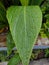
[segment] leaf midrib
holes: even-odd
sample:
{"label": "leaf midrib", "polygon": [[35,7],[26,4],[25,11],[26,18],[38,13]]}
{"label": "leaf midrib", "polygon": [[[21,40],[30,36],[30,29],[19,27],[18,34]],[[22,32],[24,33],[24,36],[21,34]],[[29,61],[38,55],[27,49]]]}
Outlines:
{"label": "leaf midrib", "polygon": [[26,28],[27,30],[26,25],[26,6],[24,6],[24,20],[25,32],[25,44],[26,42],[27,35]]}

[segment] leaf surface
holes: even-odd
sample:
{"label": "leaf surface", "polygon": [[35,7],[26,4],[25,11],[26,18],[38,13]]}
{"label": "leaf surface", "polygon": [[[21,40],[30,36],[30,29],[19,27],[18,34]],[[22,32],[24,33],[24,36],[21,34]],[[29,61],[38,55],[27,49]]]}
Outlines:
{"label": "leaf surface", "polygon": [[29,64],[29,60],[32,52],[33,47],[35,43],[40,30],[42,22],[42,13],[39,7],[37,6],[13,6],[9,8],[7,12],[7,17],[9,24],[11,33],[14,41],[17,49],[18,51],[23,64],[24,65],[28,65]]}

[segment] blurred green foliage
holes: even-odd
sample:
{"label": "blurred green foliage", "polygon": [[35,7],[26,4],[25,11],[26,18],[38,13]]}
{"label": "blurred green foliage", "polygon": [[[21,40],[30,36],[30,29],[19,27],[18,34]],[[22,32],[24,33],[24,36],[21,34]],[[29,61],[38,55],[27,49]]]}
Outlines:
{"label": "blurred green foliage", "polygon": [[[43,13],[43,24],[42,24],[42,28],[41,28],[40,34],[42,38],[43,36],[45,37],[45,36],[49,38],[49,0],[44,0],[44,3],[41,5],[41,9]],[[46,35],[44,36],[44,35]]]}
{"label": "blurred green foliage", "polygon": [[45,57],[49,58],[49,49],[45,49]]}
{"label": "blurred green foliage", "polygon": [[7,43],[6,41],[7,45],[7,49],[8,47],[7,51],[8,55],[10,55],[12,51],[12,50],[15,46],[14,41],[13,41],[11,33],[8,31],[7,38]]}
{"label": "blurred green foliage", "polygon": [[[35,48],[32,52],[30,60],[38,60],[44,58],[49,58],[49,49],[48,48],[46,49],[42,50],[44,49],[36,49],[35,51]],[[12,51],[11,54],[7,55],[7,52],[5,51],[0,51],[0,62],[9,61],[11,62],[11,59],[13,62],[12,57],[14,60],[15,57],[14,57],[16,53],[16,56],[20,54],[17,53],[19,52],[15,50],[16,51]],[[15,62],[18,61],[18,60],[15,60]],[[20,57],[19,59],[20,62]]]}
{"label": "blurred green foliage", "polygon": [[6,61],[6,57],[7,55],[6,51],[0,51],[0,62]]}

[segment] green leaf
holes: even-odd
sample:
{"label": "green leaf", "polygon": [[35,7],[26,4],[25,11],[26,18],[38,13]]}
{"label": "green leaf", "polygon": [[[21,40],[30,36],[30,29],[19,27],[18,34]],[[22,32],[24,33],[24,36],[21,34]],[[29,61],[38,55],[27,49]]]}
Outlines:
{"label": "green leaf", "polygon": [[5,23],[6,19],[6,11],[4,6],[0,1],[0,21],[4,21]]}
{"label": "green leaf", "polygon": [[45,17],[48,21],[49,19],[49,14],[46,14]]}
{"label": "green leaf", "polygon": [[20,0],[21,4],[25,6],[29,4],[29,0]]}
{"label": "green leaf", "polygon": [[41,4],[43,0],[31,0],[31,4],[34,5],[40,5]]}
{"label": "green leaf", "polygon": [[20,60],[19,54],[15,54],[9,61],[8,65],[15,65],[19,64]]}
{"label": "green leaf", "polygon": [[28,65],[29,64],[29,60],[32,52],[33,47],[35,43],[40,30],[42,22],[42,14],[40,8],[37,6],[12,6],[14,7],[10,7],[7,12],[7,17],[10,28],[11,33],[14,41],[17,49],[18,51],[23,64],[24,65]]}
{"label": "green leaf", "polygon": [[8,51],[7,49],[8,55],[9,55],[14,47],[15,45],[10,32],[8,32],[7,37],[7,42],[6,40],[7,46],[7,47]]}

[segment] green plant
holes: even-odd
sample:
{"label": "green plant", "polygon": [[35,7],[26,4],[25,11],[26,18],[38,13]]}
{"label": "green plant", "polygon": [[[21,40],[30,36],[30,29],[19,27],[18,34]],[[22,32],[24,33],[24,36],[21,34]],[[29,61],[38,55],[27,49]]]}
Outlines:
{"label": "green plant", "polygon": [[[11,54],[13,48],[15,45],[19,53],[18,57],[19,55],[20,57],[20,59],[24,61],[23,62],[24,65],[27,65],[24,63],[28,63],[26,62],[30,63],[28,62],[30,58],[32,49],[32,44],[34,47],[34,43],[36,42],[34,42],[36,39],[40,30],[41,27],[41,30],[40,35],[43,37],[48,37],[49,39],[49,30],[48,32],[49,28],[49,0],[35,0],[37,1],[33,0],[0,0],[1,3],[0,8],[0,15],[1,13],[0,20],[1,18],[0,23],[0,29],[8,25],[9,22],[9,26],[7,27],[9,27],[11,32],[8,32],[7,37],[7,45],[8,49],[7,52],[8,50],[8,55]],[[10,64],[10,62],[13,64],[16,62],[15,61],[14,62],[12,58],[13,63],[11,61],[12,60],[10,60],[8,65]],[[43,14],[43,19],[42,17],[40,11],[41,13],[40,9],[41,8]],[[43,22],[42,25],[42,29],[41,26],[41,19],[40,19],[41,17]],[[6,10],[7,11],[7,15],[7,19],[6,20]],[[25,42],[24,38],[25,38],[27,42],[25,43],[23,42]],[[27,58],[28,61],[24,60],[25,59]],[[25,29],[25,28],[27,28],[26,32]],[[7,20],[8,19],[8,22],[7,24]],[[15,5],[13,6],[12,6],[10,5]],[[40,8],[38,7],[39,5],[40,7]],[[10,8],[9,9],[8,8],[9,6]],[[16,21],[17,23],[18,24],[15,23]],[[16,5],[18,6],[14,6]],[[25,49],[24,47],[25,45]],[[7,10],[8,9],[8,10],[8,12]],[[2,10],[4,11],[1,11]]]}
{"label": "green plant", "polygon": [[7,56],[5,51],[0,51],[0,63],[2,60],[2,62],[6,61],[6,56]]}
{"label": "green plant", "polygon": [[11,35],[10,31],[8,31],[7,36],[7,40],[6,41],[8,49],[7,50],[8,55],[10,55],[12,51],[12,50],[15,46],[14,42]]}
{"label": "green plant", "polygon": [[44,38],[47,37],[49,38],[49,0],[45,0],[43,4],[42,3],[41,8],[43,15],[43,22],[40,34],[42,38],[43,36]]}
{"label": "green plant", "polygon": [[45,57],[47,57],[48,59],[49,55],[49,49],[46,49],[45,52]]}
{"label": "green plant", "polygon": [[[29,0],[25,1],[27,0],[20,0],[21,4],[25,6],[13,6],[9,8],[8,9],[7,13],[7,17],[10,28],[10,29],[12,36],[13,39],[18,52],[21,60],[22,60],[22,64],[24,65],[28,65],[29,63],[30,58],[32,51],[34,45],[40,30],[42,22],[42,13],[39,7],[40,6],[28,6],[29,2]],[[12,63],[13,64],[15,61]],[[36,30],[35,31],[35,29],[36,29]],[[16,59],[17,59],[17,58],[16,57]],[[9,63],[9,65],[10,65],[10,64]]]}
{"label": "green plant", "polygon": [[40,58],[42,57],[40,56],[39,58],[39,54],[41,54],[41,50],[40,49],[36,50],[38,49],[34,50],[33,51],[31,55],[31,60],[36,60]]}

